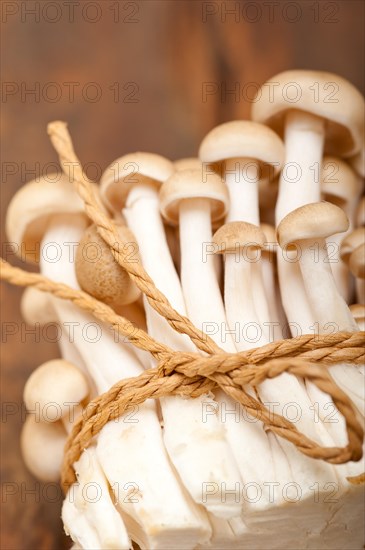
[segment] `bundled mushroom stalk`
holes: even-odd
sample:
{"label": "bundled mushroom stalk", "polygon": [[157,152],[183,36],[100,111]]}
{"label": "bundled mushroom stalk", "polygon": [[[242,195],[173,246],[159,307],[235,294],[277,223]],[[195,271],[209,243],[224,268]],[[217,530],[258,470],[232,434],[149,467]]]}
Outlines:
{"label": "bundled mushroom stalk", "polygon": [[[128,154],[114,161],[104,172],[99,186],[91,184],[99,199],[99,209],[114,221],[130,262],[139,262],[173,307],[211,337],[217,348],[233,353],[248,350],[294,335],[364,330],[365,249],[363,181],[364,175],[364,99],[350,83],[332,74],[290,70],[277,75],[262,88],[254,105],[251,121],[232,121],[216,127],[204,138],[197,157],[173,162],[153,153]],[[267,428],[260,418],[254,418],[221,389],[193,398],[171,396],[148,400],[105,425],[73,466],[78,477],[65,496],[62,513],[65,529],[79,549],[130,549],[135,542],[142,550],[342,548],[362,549],[365,541],[360,526],[364,511],[364,460],[337,465],[306,456],[294,445]],[[23,295],[22,312],[27,324],[59,324],[61,358],[45,363],[33,371],[24,389],[24,400],[29,412],[21,437],[23,457],[31,472],[45,482],[59,479],[65,443],[77,418],[88,410],[88,403],[124,378],[133,377],[154,366],[157,361],[125,340],[118,339],[110,326],[101,324],[75,304],[28,287]],[[98,226],[91,223],[72,179],[65,174],[29,182],[16,193],[9,206],[6,223],[8,236],[22,258],[31,249],[41,273],[52,280],[86,292],[147,331],[155,339],[180,352],[199,352],[190,338],[175,331],[155,309],[115,259]],[[285,372],[273,380],[266,380],[246,392],[293,422],[301,432],[323,446],[343,447],[347,442],[346,425],[330,397],[312,383]],[[364,367],[341,363],[330,367],[330,374],[355,405],[355,416],[363,426],[365,413]],[[335,82],[338,96],[335,102],[316,101],[313,84],[325,90],[328,82]],[[294,81],[302,92],[295,103],[288,98],[287,90]]]}

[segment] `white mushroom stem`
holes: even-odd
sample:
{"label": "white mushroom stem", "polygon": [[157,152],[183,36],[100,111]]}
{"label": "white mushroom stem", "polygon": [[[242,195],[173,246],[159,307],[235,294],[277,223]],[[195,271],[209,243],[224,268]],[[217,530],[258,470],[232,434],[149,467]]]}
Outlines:
{"label": "white mushroom stem", "polygon": [[[208,405],[214,409],[218,403],[206,395],[199,398],[186,400],[176,397],[163,398],[161,404],[164,421],[164,441],[170,457],[180,476],[185,487],[196,502],[202,504],[204,499],[202,488],[204,482],[210,482],[220,489],[204,504],[208,510],[218,515],[231,517],[239,513],[240,505],[234,502],[234,498],[227,498],[225,503],[221,490],[224,483],[230,488],[237,480],[237,467],[225,438],[224,427],[216,416],[209,422],[204,422],[202,411]],[[174,267],[168,248],[159,209],[159,198],[155,189],[148,186],[138,185],[131,190],[123,213],[136,238],[143,265],[157,286],[166,296],[174,308],[182,314],[186,313],[180,282]],[[148,331],[152,336],[177,350],[196,351],[189,338],[177,333],[145,301]]]}
{"label": "white mushroom stem", "polygon": [[259,221],[259,190],[260,170],[259,163],[253,159],[241,158],[235,158],[224,161],[224,168],[223,179],[229,189],[230,205],[227,216],[226,222],[237,221],[241,220],[253,224],[258,225]]}
{"label": "white mushroom stem", "polygon": [[320,201],[320,194],[319,175],[321,171],[324,144],[325,126],[324,120],[314,115],[301,111],[292,110],[287,113],[285,120],[285,145],[286,155],[284,168],[280,176],[278,201],[276,207],[276,219],[278,223],[292,210],[302,205]]}
{"label": "white mushroom stem", "polygon": [[261,258],[261,264],[263,283],[266,298],[269,310],[270,322],[272,323],[272,327],[270,335],[270,340],[273,339],[275,340],[283,338],[283,331],[286,321],[278,290],[275,271],[276,259],[276,253],[269,251],[262,251]]}
{"label": "white mushroom stem", "polygon": [[326,239],[309,239],[300,241],[299,258],[300,267],[303,277],[304,284],[308,295],[315,318],[319,325],[319,329],[320,333],[332,332],[340,330],[354,331],[359,330],[344,299],[340,296],[335,283],[328,258]]}
{"label": "white mushroom stem", "polygon": [[[113,460],[110,464],[108,453],[104,446],[98,445],[98,459],[106,474],[118,500],[120,488],[131,482],[137,483],[142,496],[133,507],[121,497],[119,504],[122,514],[134,518],[136,535],[145,541],[145,548],[165,548],[164,542],[168,533],[175,528],[181,531],[181,545],[184,539],[188,541],[184,548],[191,548],[206,535],[202,514],[196,506],[183,492],[170,465],[163,445],[159,421],[154,402],[150,401],[121,417],[118,422],[111,422],[112,428],[105,427],[106,430],[112,430],[114,439]],[[99,392],[104,392],[120,379],[140,374],[143,368],[134,354],[131,345],[114,342],[115,335],[105,326],[100,327],[91,316],[84,313],[72,304],[58,301],[55,305],[57,315],[64,326],[72,324],[70,335],[96,385]],[[78,288],[74,263],[67,260],[68,256],[67,242],[79,242],[83,228],[76,222],[61,217],[55,219],[47,231],[42,242],[42,250],[48,242],[58,243],[62,254],[62,263],[54,264],[42,260],[41,265],[42,272],[51,279],[61,281],[74,288]],[[161,491],[161,484],[156,477],[156,468],[160,469],[164,476],[164,486],[174,503],[174,508]],[[95,343],[89,341],[84,329],[91,324],[99,330]],[[145,501],[154,502],[153,514],[147,516],[144,512]],[[136,456],[142,454],[140,459],[144,466],[135,471]],[[133,431],[135,437],[124,440],[124,434]],[[146,454],[143,450],[144,445],[149,445],[150,452]],[[103,527],[103,512],[97,517]],[[171,523],[160,521],[165,517],[170,518]],[[160,432],[160,440],[156,437]]]}
{"label": "white mushroom stem", "polygon": [[[308,203],[320,201],[320,187],[318,178],[321,170],[324,142],[324,120],[309,113],[291,110],[285,117],[285,142],[286,154],[285,165],[279,179],[279,192],[276,207],[276,225],[291,211],[298,207]],[[301,304],[301,316],[304,333],[309,333],[314,320],[307,300],[299,267],[296,263],[290,263],[284,252],[278,252],[278,272],[283,305],[289,323],[294,323],[297,315],[297,302]]]}
{"label": "white mushroom stem", "polygon": [[[359,329],[346,303],[340,294],[336,286],[328,259],[326,241],[325,239],[309,239],[300,241],[300,266],[307,291],[320,333],[343,331],[355,331]],[[343,389],[350,395],[360,412],[364,415],[364,405],[365,399],[364,378],[358,368],[340,364],[331,368],[331,373]],[[341,439],[343,442],[344,434]]]}
{"label": "white mushroom stem", "polygon": [[[74,496],[76,509],[81,512],[89,527],[94,529],[97,536],[100,549],[108,549],[115,550],[132,548],[131,540],[121,516],[114,504],[111,497],[111,491],[106,478],[99,464],[95,448],[93,446],[88,449],[84,450],[79,460],[75,465],[75,469],[77,474],[77,483],[73,486],[75,490]],[[72,521],[66,524],[71,530],[73,526]]]}
{"label": "white mushroom stem", "polygon": [[[259,162],[253,159],[243,158],[235,158],[224,161],[224,171],[223,178],[228,188],[230,199],[230,204],[226,220],[226,222],[237,221],[244,221],[256,225],[260,225],[259,202],[260,166]],[[259,262],[255,270],[255,277],[252,278],[252,290],[254,298],[256,310],[264,331],[268,334],[270,328],[266,326],[271,320],[268,306],[265,294],[261,269],[261,263]]]}

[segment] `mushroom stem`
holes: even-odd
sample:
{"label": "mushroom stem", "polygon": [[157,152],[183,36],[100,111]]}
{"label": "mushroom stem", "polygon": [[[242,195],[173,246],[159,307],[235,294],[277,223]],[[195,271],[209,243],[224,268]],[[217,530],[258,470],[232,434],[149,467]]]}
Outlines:
{"label": "mushroom stem", "polygon": [[334,331],[357,331],[358,327],[345,301],[340,294],[336,286],[328,258],[327,249],[327,244],[325,239],[309,239],[300,241],[300,256],[299,261],[304,283],[316,320],[320,326],[318,328],[320,333],[330,333]]}
{"label": "mushroom stem", "polygon": [[285,120],[285,146],[286,156],[284,169],[280,175],[279,188],[279,193],[276,208],[276,218],[277,224],[292,210],[302,205],[320,201],[320,188],[319,179],[321,171],[324,143],[325,120],[305,111],[293,110],[287,113]]}
{"label": "mushroom stem", "polygon": [[[204,422],[203,415],[204,407],[210,406],[215,411],[217,402],[205,395],[200,398],[187,400],[175,397],[160,399],[164,421],[164,440],[169,454],[186,488],[197,503],[203,504],[202,484],[207,480],[207,472],[209,472],[209,481],[221,488],[225,482],[228,487],[237,481],[237,469],[224,434],[224,429],[217,416],[210,417],[209,422]],[[159,210],[159,198],[155,188],[138,185],[131,190],[123,213],[136,238],[143,265],[157,286],[166,296],[174,308],[184,314],[186,310],[180,283],[169,252]],[[152,336],[178,350],[196,350],[189,338],[176,332],[145,302],[148,330]],[[205,507],[213,513],[227,517],[238,514],[240,505],[235,502],[233,497],[224,502],[220,488],[216,494],[205,503]],[[198,254],[201,261],[201,247]]]}
{"label": "mushroom stem", "polygon": [[[112,428],[114,441],[112,462],[106,445],[98,445],[98,461],[105,472],[119,502],[122,514],[134,518],[134,535],[144,541],[146,549],[164,548],[164,541],[172,529],[180,530],[182,548],[193,548],[195,543],[205,538],[207,531],[202,513],[184,493],[169,463],[163,443],[159,420],[157,415],[155,403],[149,401],[142,405],[134,414],[138,414],[137,422],[128,422],[129,411],[126,422],[121,418],[109,428],[109,423],[104,429],[107,433]],[[72,326],[74,343],[97,387],[99,393],[104,392],[123,377],[135,376],[141,373],[142,367],[129,345],[114,342],[112,332],[105,326],[97,327],[99,332],[93,344],[84,331],[87,326],[96,324],[92,317],[78,310],[73,304],[57,302],[55,308],[60,321],[66,326]],[[78,288],[75,272],[75,264],[71,261],[64,261],[68,254],[67,243],[78,243],[83,233],[83,228],[79,222],[60,216],[53,219],[42,241],[42,250],[50,243],[57,243],[63,259],[62,264],[46,262],[42,254],[41,270],[47,276],[55,280],[60,280],[74,288]],[[129,482],[134,482],[139,486],[140,497],[132,508],[125,496]],[[164,483],[174,504],[173,510],[161,491],[161,484],[156,477],[156,464],[164,477]],[[141,467],[136,470],[135,465],[137,458],[141,453],[141,441],[149,448],[149,453],[141,455]],[[154,503],[153,511],[149,516],[143,512],[146,500]],[[159,521],[162,516],[170,519],[165,524]],[[128,453],[124,452],[128,444]],[[126,437],[129,432],[133,437]],[[102,513],[99,520],[103,522]]]}
{"label": "mushroom stem", "polygon": [[243,158],[232,158],[224,161],[224,169],[223,178],[228,188],[230,199],[230,206],[228,211],[226,220],[227,222],[243,220],[253,224],[258,225],[259,221],[259,203],[258,199],[259,185],[259,178],[260,167],[258,162],[253,159]]}

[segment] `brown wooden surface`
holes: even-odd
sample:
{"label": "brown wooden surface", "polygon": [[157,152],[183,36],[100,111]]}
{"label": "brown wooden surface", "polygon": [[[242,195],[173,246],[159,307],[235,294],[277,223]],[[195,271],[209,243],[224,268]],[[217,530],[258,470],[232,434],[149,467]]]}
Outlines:
{"label": "brown wooden surface", "polygon": [[[39,22],[34,15],[24,13],[24,3],[30,9],[36,2],[2,2],[2,81],[15,92],[2,98],[2,156],[3,166],[1,197],[3,219],[11,196],[24,182],[56,159],[45,132],[47,122],[54,119],[67,119],[80,159],[85,163],[95,163],[102,169],[119,155],[135,150],[158,152],[173,159],[195,153],[202,138],[210,128],[220,122],[249,116],[250,102],[244,97],[237,101],[231,96],[211,95],[203,102],[202,89],[205,82],[232,89],[237,82],[244,94],[248,82],[260,83],[277,72],[289,68],[308,68],[332,71],[342,75],[364,90],[364,2],[355,0],[330,2],[296,1],[296,9],[284,1],[268,3],[257,2],[258,11],[243,2],[239,3],[240,14],[224,16],[224,10],[234,8],[239,2],[146,1],[125,3],[106,0],[95,2],[100,10],[99,21],[91,23],[95,10],[82,14],[83,0],[76,5],[74,22],[70,22],[67,10],[62,1],[58,13],[47,7],[47,0],[40,1]],[[25,469],[19,453],[19,436],[22,420],[21,410],[22,388],[29,373],[42,362],[58,354],[56,345],[23,333],[19,311],[20,290],[2,284],[1,318],[3,329],[15,322],[20,330],[17,334],[2,340],[1,396],[3,401],[2,418],[2,530],[1,549],[23,550],[32,549],[46,550],[67,548],[70,544],[63,535],[60,519],[60,497],[53,504],[54,493],[47,494]],[[81,94],[94,91],[84,85],[95,81],[102,93],[101,100],[91,103]],[[39,101],[20,92],[38,85],[40,89]],[[77,82],[74,101],[69,100],[66,82]],[[60,85],[61,97],[52,103],[52,89],[51,82]],[[119,82],[120,98],[116,101],[109,87]],[[130,103],[126,96],[138,87],[136,102]],[[5,6],[11,10],[18,8],[18,13],[6,17]],[[217,12],[203,21],[204,11],[208,9]],[[119,21],[114,22],[115,10],[119,3]],[[90,165],[90,178],[99,172]],[[61,14],[61,19],[53,24],[50,20]],[[275,11],[270,15],[270,3]]]}

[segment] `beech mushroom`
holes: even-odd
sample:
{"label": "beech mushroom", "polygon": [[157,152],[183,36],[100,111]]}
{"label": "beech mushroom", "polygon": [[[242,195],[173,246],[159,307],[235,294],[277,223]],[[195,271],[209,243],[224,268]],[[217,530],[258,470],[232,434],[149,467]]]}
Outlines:
{"label": "beech mushroom", "polygon": [[[185,314],[185,304],[179,279],[174,267],[167,245],[163,224],[160,214],[158,188],[174,171],[173,166],[168,160],[157,155],[142,153],[136,153],[124,156],[110,166],[102,176],[101,185],[101,194],[108,207],[116,211],[124,207],[123,212],[128,225],[136,237],[143,265],[157,286],[169,300],[173,307],[181,313]],[[224,428],[217,417],[211,419],[209,423],[202,418],[203,403],[211,403],[213,408],[217,403],[206,395],[199,398],[186,400],[176,397],[168,397],[160,400],[164,422],[164,440],[168,453],[186,488],[196,502],[201,504],[203,500],[202,484],[205,480],[214,483],[219,487],[226,482],[228,487],[237,480],[238,471],[224,434]],[[174,349],[196,351],[188,336],[177,334],[149,305],[146,299],[145,304],[148,329],[151,335]],[[239,514],[240,506],[231,494],[224,502],[220,489],[205,505],[208,510],[224,517],[230,517]],[[114,166],[117,162],[119,172],[116,178]]]}
{"label": "beech mushroom", "polygon": [[[322,202],[305,205],[293,211],[285,217],[279,225],[277,231],[279,244],[283,248],[294,246],[299,247],[300,253],[299,261],[308,297],[315,315],[315,319],[320,333],[332,332],[334,327],[336,331],[357,331],[358,327],[346,303],[338,292],[327,257],[327,252],[325,239],[336,233],[340,233],[346,231],[348,227],[348,220],[345,213],[338,207],[330,203]],[[356,368],[352,366],[336,365],[330,369],[335,378],[347,392],[361,411],[364,405],[363,377]],[[313,251],[318,255],[314,260]]]}
{"label": "beech mushroom", "polygon": [[340,159],[335,157],[326,156],[323,160],[321,183],[321,190],[323,198],[327,201],[337,205],[345,211],[349,221],[349,226],[347,232],[343,234],[334,234],[327,242],[327,246],[331,268],[338,290],[347,303],[351,300],[351,288],[348,268],[345,263],[340,261],[340,244],[344,237],[353,230],[355,218],[355,213],[361,191],[363,186],[359,178],[347,163]]}
{"label": "beech mushroom", "polygon": [[[355,155],[361,148],[364,132],[364,100],[360,92],[346,80],[331,73],[301,70],[282,72],[271,79],[261,87],[258,98],[253,104],[252,117],[255,121],[267,124],[284,136],[285,148],[285,168],[280,177],[278,198],[276,206],[276,225],[280,223],[283,218],[293,210],[303,205],[320,201],[320,186],[318,176],[321,172],[323,152],[343,157]],[[302,325],[307,333],[313,322],[313,314],[309,307],[305,296],[304,285],[297,262],[292,262],[290,258],[285,258],[280,254],[278,258],[278,269],[283,305],[289,322],[295,322],[296,314],[295,305],[298,300],[301,304]],[[322,93],[329,83],[333,83],[337,90],[336,101],[323,101],[313,90],[314,83]]]}
{"label": "beech mushroom", "polygon": [[[127,273],[115,260],[109,248],[103,239],[99,235],[95,226],[91,225],[86,230],[80,241],[76,255],[76,273],[78,282],[81,288],[99,300],[109,305],[114,309],[135,302],[140,296],[140,291],[132,281]],[[126,246],[134,247],[135,240],[133,235],[129,229],[121,224],[118,224],[119,234]],[[133,256],[136,252],[134,249],[131,251]]]}
{"label": "beech mushroom", "polygon": [[[133,423],[133,429],[140,433],[140,437],[135,439],[134,447],[130,445],[126,454],[121,434],[132,428],[129,423],[123,423],[123,416],[118,423],[113,422],[115,438],[120,443],[115,449],[114,463],[117,473],[125,475],[114,488],[124,515],[131,511],[129,505],[124,500],[122,487],[131,480],[138,482],[145,499],[155,501],[155,508],[160,507],[152,525],[145,523],[151,519],[140,513],[133,515],[135,522],[135,534],[139,530],[148,536],[148,548],[157,548],[167,533],[171,533],[172,528],[179,530],[187,540],[188,549],[193,541],[205,540],[209,535],[209,526],[205,523],[203,514],[183,492],[168,461],[163,444],[162,439],[158,440],[151,432],[150,426],[153,422],[160,431],[159,421],[154,403],[145,403],[138,412],[138,422]],[[75,271],[75,261],[69,249],[70,243],[77,245],[82,237],[86,223],[83,213],[83,206],[67,178],[61,178],[57,190],[58,196],[55,202],[54,184],[42,179],[25,186],[14,196],[8,211],[7,223],[8,235],[12,242],[23,243],[27,247],[31,238],[36,242],[40,242],[40,265],[42,273],[54,280],[63,282],[74,288],[78,288]],[[72,304],[55,300],[54,307],[60,321],[66,328],[94,381],[99,393],[104,392],[120,379],[126,376],[135,376],[142,372],[143,368],[130,346],[124,343],[116,343],[110,330],[104,326],[98,329],[93,317],[81,311]],[[159,490],[161,486],[155,478],[155,465],[158,463],[164,475],[166,487],[175,504],[173,510],[175,514],[173,525],[163,524],[160,518],[169,517],[167,510],[172,509]],[[141,452],[140,441],[151,437],[150,452],[148,458],[143,452],[144,466],[137,473],[134,469],[134,457]],[[59,254],[59,261],[54,262],[47,261],[46,252],[49,246],[56,246]],[[92,342],[84,329],[91,325],[98,333]],[[105,455],[103,448],[98,447],[98,458],[101,465]],[[74,215],[66,215],[71,204]],[[143,501],[139,500],[135,508],[143,507]],[[153,491],[153,495],[148,496],[148,491]],[[31,215],[28,204],[32,204]],[[48,214],[44,220],[44,211]],[[99,519],[102,523],[102,512]],[[149,428],[145,428],[147,421]],[[77,214],[76,205],[79,209]]]}
{"label": "beech mushroom", "polygon": [[365,305],[363,304],[353,304],[349,306],[349,308],[354,318],[360,329],[361,330],[365,330]]}
{"label": "beech mushroom", "polygon": [[23,397],[26,407],[30,412],[40,408],[42,422],[55,422],[60,421],[64,424],[66,431],[70,431],[76,415],[81,412],[79,404],[89,395],[89,389],[87,381],[82,372],[70,362],[63,359],[54,359],[43,364],[33,371],[26,383],[24,389]]}
{"label": "beech mushroom", "polygon": [[[346,265],[350,267],[350,259],[352,255],[356,249],[362,246],[365,241],[365,226],[359,226],[350,233],[342,240],[340,250],[340,255],[341,259]],[[361,304],[365,300],[363,283],[361,278],[356,278],[356,285],[357,299]],[[356,272],[355,262],[355,258],[361,261],[361,247],[353,259],[353,268]],[[354,273],[352,274],[357,277]]]}
{"label": "beech mushroom", "polygon": [[[228,188],[230,200],[230,205],[227,215],[226,221],[244,221],[257,226],[260,222],[259,217],[259,180],[271,180],[278,174],[282,167],[284,159],[284,147],[280,138],[270,129],[260,124],[250,121],[234,121],[220,125],[207,134],[200,146],[199,155],[202,161],[208,163],[222,163],[221,174]],[[255,286],[253,290],[255,303],[260,320],[264,327],[270,321],[267,303],[264,294],[261,270],[257,268],[257,275],[253,281]]]}

